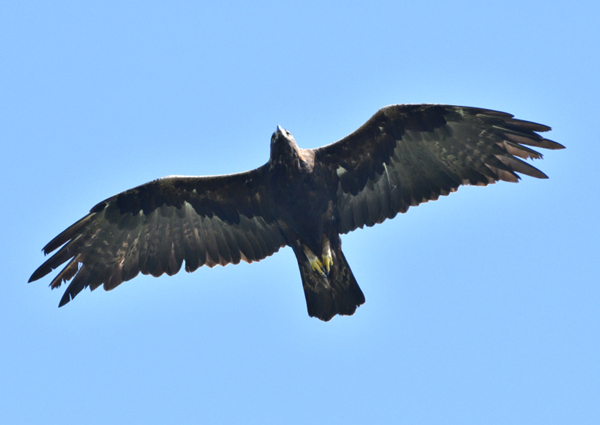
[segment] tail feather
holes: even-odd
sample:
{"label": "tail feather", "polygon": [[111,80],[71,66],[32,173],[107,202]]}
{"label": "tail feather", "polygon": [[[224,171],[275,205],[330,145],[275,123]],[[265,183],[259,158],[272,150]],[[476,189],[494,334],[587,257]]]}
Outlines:
{"label": "tail feather", "polygon": [[308,260],[302,255],[297,255],[309,316],[318,318],[324,321],[330,321],[336,314],[345,315],[351,315],[355,313],[357,307],[365,302],[365,298],[340,248],[332,250],[333,260],[333,265],[328,276],[326,277],[317,272],[313,271]]}

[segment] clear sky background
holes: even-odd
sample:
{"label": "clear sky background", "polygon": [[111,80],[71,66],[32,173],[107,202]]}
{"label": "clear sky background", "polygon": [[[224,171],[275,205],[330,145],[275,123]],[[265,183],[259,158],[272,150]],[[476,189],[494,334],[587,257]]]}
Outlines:
{"label": "clear sky background", "polygon": [[[105,2],[52,1],[3,1],[0,6],[0,128],[2,307],[0,311],[0,423],[7,424],[255,423],[260,424],[600,424],[600,278],[598,153],[600,31],[598,2],[496,1],[399,1]],[[200,270],[158,279],[142,275],[111,292],[86,290],[64,308],[56,308],[64,289],[49,291],[50,276],[28,286],[27,279],[44,258],[40,248],[101,200],[126,189],[166,175],[213,175],[253,169],[268,161],[270,137],[278,123],[292,132],[301,147],[318,147],[348,135],[382,106],[395,103],[442,103],[487,107],[554,127],[548,137],[567,146],[566,150],[549,152],[535,164],[550,176],[549,181],[525,177],[520,183],[461,188],[458,193],[418,207],[383,224],[343,236],[344,252],[368,301],[351,317],[335,317],[329,324],[308,317],[297,264],[289,247],[259,263]]]}

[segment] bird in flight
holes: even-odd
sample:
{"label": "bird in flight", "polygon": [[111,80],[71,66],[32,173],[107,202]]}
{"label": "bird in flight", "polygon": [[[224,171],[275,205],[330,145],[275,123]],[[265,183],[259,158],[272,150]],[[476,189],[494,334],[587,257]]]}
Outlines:
{"label": "bird in flight", "polygon": [[340,235],[390,219],[414,206],[454,192],[462,185],[487,185],[499,181],[518,182],[520,173],[538,178],[548,178],[545,174],[521,159],[543,158],[541,154],[529,147],[560,149],[565,147],[537,134],[551,130],[549,126],[516,119],[510,114],[480,108],[427,104],[385,106],[353,133],[334,143],[315,149],[301,149],[288,131],[278,126],[271,138],[270,157],[266,164],[254,170],[228,175],[192,177],[176,176],[164,177],[112,196],[93,207],[87,215],[58,235],[43,248],[44,255],[57,251],[34,272],[28,282],[37,281],[66,262],[66,266],[50,282],[51,289],[71,280],[58,306],[64,306],[86,287],[110,290],[142,273],[157,277],[163,274],[174,275],[183,267],[190,273],[201,267],[259,261],[289,245],[297,258],[309,315],[327,321],[337,315],[352,315],[366,300],[342,252]]}

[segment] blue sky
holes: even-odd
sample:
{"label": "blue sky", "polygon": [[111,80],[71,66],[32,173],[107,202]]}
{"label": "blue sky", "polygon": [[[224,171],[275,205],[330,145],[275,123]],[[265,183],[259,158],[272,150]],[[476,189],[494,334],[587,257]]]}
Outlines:
{"label": "blue sky", "polygon": [[[600,115],[598,3],[522,1],[320,2],[71,2],[4,1],[0,7],[0,154],[3,306],[0,310],[0,421],[9,424],[249,423],[548,424],[600,424],[600,302],[597,158],[600,150],[595,129]],[[392,221],[343,236],[344,252],[368,301],[351,317],[337,317],[327,324],[307,316],[299,273],[289,247],[259,263],[200,270],[171,277],[139,277],[110,292],[86,290],[64,308],[56,308],[63,290],[49,291],[49,278],[29,285],[25,282],[44,258],[39,249],[103,198],[162,176],[223,174],[256,168],[268,161],[270,136],[278,124],[291,131],[302,148],[331,143],[355,130],[383,105],[397,103],[447,103],[496,109],[554,127],[548,137],[567,146],[565,151],[547,152],[544,160],[535,164],[551,177],[542,181],[526,177],[519,183],[460,189],[456,194],[412,209]]]}

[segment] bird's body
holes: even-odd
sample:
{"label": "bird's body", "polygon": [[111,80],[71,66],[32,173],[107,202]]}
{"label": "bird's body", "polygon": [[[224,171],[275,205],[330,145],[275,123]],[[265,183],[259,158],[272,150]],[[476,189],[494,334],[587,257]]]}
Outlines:
{"label": "bird's body", "polygon": [[563,147],[536,134],[551,128],[539,124],[513,119],[512,115],[484,109],[439,105],[393,105],[380,110],[357,131],[337,142],[317,149],[300,149],[288,131],[278,127],[271,140],[271,153],[268,163],[254,170],[231,175],[204,177],[172,177],[162,178],[111,197],[95,206],[89,214],[60,234],[44,248],[45,254],[61,248],[32,274],[31,281],[39,279],[67,261],[66,267],[51,281],[52,289],[73,278],[61,301],[61,307],[88,285],[92,290],[103,284],[108,291],[141,273],[155,276],[178,273],[185,259],[185,270],[191,272],[201,266],[258,261],[288,245],[293,249],[299,264],[309,315],[328,321],[336,314],[351,315],[365,300],[342,252],[340,235],[366,225],[371,226],[419,204],[453,192],[462,184],[485,185],[500,180],[517,182],[517,172],[540,178],[546,177],[542,172],[517,158],[541,158],[540,154],[524,145],[555,149]]}
{"label": "bird's body", "polygon": [[269,166],[270,198],[274,200],[274,208],[280,218],[279,224],[285,237],[286,244],[292,247],[298,260],[309,314],[328,321],[336,314],[352,315],[358,306],[364,303],[365,299],[341,251],[341,241],[338,228],[339,218],[335,197],[335,182],[334,171],[315,160],[315,150],[299,149],[290,133],[279,127],[272,137]]}

